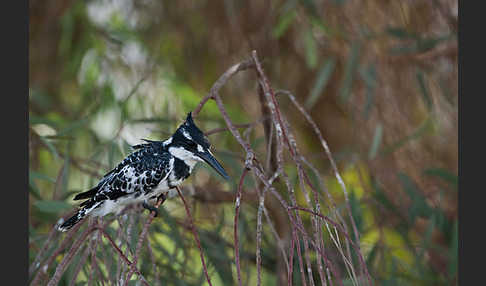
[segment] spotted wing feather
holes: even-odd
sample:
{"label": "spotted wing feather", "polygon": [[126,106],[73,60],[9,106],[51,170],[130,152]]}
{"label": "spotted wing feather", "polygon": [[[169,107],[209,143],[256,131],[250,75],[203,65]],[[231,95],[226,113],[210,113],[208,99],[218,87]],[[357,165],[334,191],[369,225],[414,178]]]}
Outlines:
{"label": "spotted wing feather", "polygon": [[131,194],[139,195],[148,193],[159,184],[161,180],[165,178],[169,171],[170,166],[169,162],[171,156],[168,152],[164,152],[159,144],[151,143],[138,150],[127,157],[114,169],[105,175],[96,187],[89,191],[80,194],[75,197],[84,198],[90,197],[90,200],[83,202],[81,206],[91,203],[106,200],[113,200]]}

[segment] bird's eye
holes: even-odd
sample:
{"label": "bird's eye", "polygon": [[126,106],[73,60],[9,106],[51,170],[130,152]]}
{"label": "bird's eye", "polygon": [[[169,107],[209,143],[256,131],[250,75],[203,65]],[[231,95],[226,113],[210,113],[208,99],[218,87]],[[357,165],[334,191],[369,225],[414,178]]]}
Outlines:
{"label": "bird's eye", "polygon": [[188,146],[192,148],[196,148],[197,146],[197,144],[193,141],[189,141],[188,144]]}

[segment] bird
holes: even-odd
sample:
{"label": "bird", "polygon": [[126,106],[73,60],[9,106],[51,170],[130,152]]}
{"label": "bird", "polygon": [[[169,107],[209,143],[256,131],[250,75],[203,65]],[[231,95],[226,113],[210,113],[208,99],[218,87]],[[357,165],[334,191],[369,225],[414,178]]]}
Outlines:
{"label": "bird", "polygon": [[168,191],[178,186],[189,177],[198,162],[205,162],[227,181],[229,177],[225,170],[210,151],[210,143],[204,134],[195,124],[192,117],[192,112],[189,112],[185,120],[177,129],[174,134],[164,141],[157,141],[142,139],[145,143],[132,146],[134,151],[125,158],[114,168],[101,178],[97,185],[89,190],[76,195],[73,200],[85,200],[80,204],[76,213],[67,220],[60,219],[57,229],[62,232],[67,231],[83,219],[89,216],[101,217],[111,213],[118,215],[127,205],[141,203],[144,208],[157,214],[157,210],[154,206],[149,204],[150,200],[161,198],[164,202]]}

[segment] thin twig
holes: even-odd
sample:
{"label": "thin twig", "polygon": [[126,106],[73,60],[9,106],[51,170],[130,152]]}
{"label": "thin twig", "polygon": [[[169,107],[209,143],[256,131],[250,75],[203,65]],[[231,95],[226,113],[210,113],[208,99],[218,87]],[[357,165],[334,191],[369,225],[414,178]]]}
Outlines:
{"label": "thin twig", "polygon": [[[268,106],[271,112],[274,125],[275,125],[277,133],[277,157],[278,167],[283,169],[282,145],[282,141],[285,142],[292,157],[296,158],[296,152],[288,130],[283,117],[280,111],[279,106],[272,88],[271,87],[268,79],[263,71],[261,64],[258,59],[256,51],[252,51],[252,57],[255,63],[260,85],[263,90],[263,94],[267,100]],[[303,238],[304,247],[304,251],[308,274],[311,285],[312,286],[314,285],[308,243],[306,237]],[[296,205],[296,198],[294,189],[290,183],[287,175],[285,171],[282,171],[282,177],[284,180],[290,195],[292,205]],[[298,213],[295,213],[296,218],[301,225],[302,219]],[[300,248],[298,248],[298,256],[299,254]],[[304,286],[306,283],[303,278]],[[302,265],[299,265],[302,271]]]}
{"label": "thin twig", "polygon": [[[76,266],[75,270],[74,270],[72,278],[69,284],[70,286],[74,286],[76,283],[77,276],[78,276],[82,268],[85,264],[90,252],[90,248],[88,245],[85,250],[80,260]],[[91,241],[91,244],[95,243],[93,242],[95,241]]]}
{"label": "thin twig", "polygon": [[267,186],[271,186],[274,180],[278,177],[279,173],[280,172],[275,172],[275,173],[268,181],[268,185],[266,186],[261,194],[259,194],[260,198],[259,199],[259,205],[257,213],[257,223],[256,246],[256,253],[257,275],[257,285],[260,286],[261,284],[261,269],[262,265],[261,256],[261,249],[262,227],[262,214],[264,207],[265,195],[269,187]]}
{"label": "thin twig", "polygon": [[[319,139],[326,153],[331,164],[331,166],[340,185],[343,191],[345,199],[347,209],[353,229],[355,239],[358,244],[358,253],[361,253],[359,246],[360,239],[359,238],[359,234],[351,209],[348,195],[346,187],[344,182],[339,172],[336,164],[333,158],[330,150],[319,129],[316,124],[310,116],[305,110],[297,101],[295,97],[288,91],[277,91],[287,95],[291,100],[300,112],[301,112],[312,127],[313,131],[315,132]],[[363,271],[367,277],[371,286],[371,280],[366,264],[361,263],[361,271]]]}
{"label": "thin twig", "polygon": [[[134,257],[133,262],[136,266],[142,248],[142,244],[146,237],[148,232],[148,229],[150,225],[155,217],[155,212],[151,211],[142,231],[142,232],[137,242],[135,253],[135,257]],[[157,200],[156,205],[155,203],[155,208],[159,208],[161,204],[165,201],[165,197],[160,196]],[[125,281],[124,285],[128,285],[128,283],[132,275],[134,270],[133,271],[133,267],[128,274]]]}
{"label": "thin twig", "polygon": [[244,179],[248,172],[248,168],[244,168],[243,172],[241,176],[237,191],[235,202],[235,208],[234,229],[234,242],[235,260],[236,268],[237,272],[238,284],[240,286],[242,285],[241,280],[240,264],[239,253],[238,227],[239,210],[240,208],[242,191],[242,187],[244,180]]}
{"label": "thin twig", "polygon": [[112,246],[117,252],[122,259],[130,268],[130,269],[134,269],[134,271],[140,278],[142,283],[145,285],[149,286],[148,282],[146,280],[140,272],[132,262],[125,256],[121,250],[116,244],[113,240],[104,230],[105,229],[97,228],[98,229],[102,232],[103,236],[108,239],[108,240]]}
{"label": "thin twig", "polygon": [[[269,119],[267,116],[265,116],[253,122],[241,124],[234,124],[235,127],[240,128],[248,128],[253,127]],[[205,135],[208,136],[221,132],[225,131],[229,131],[229,128],[227,127],[219,127],[221,128],[216,128],[205,132]]]}
{"label": "thin twig", "polygon": [[219,78],[213,85],[210,91],[200,102],[197,107],[193,110],[192,115],[194,118],[198,115],[202,108],[209,99],[214,99],[214,94],[218,93],[219,89],[235,74],[240,71],[247,69],[254,65],[253,60],[249,59],[247,60],[232,66],[222,75]]}
{"label": "thin twig", "polygon": [[31,276],[40,265],[40,261],[44,252],[54,243],[50,242],[57,236],[55,235],[59,233],[56,226],[53,226],[50,231],[46,239],[42,248],[38,253],[29,268],[29,276]]}
{"label": "thin twig", "polygon": [[91,227],[89,228],[88,228],[81,234],[79,239],[74,243],[69,251],[58,266],[57,267],[55,273],[47,285],[48,286],[52,286],[57,285],[68,264],[69,264],[77,251],[81,245],[86,239],[90,233],[96,229],[95,227]]}
{"label": "thin twig", "polygon": [[[272,196],[273,194],[287,211],[289,217],[292,224],[295,228],[293,230],[297,229],[298,230],[303,234],[304,238],[306,238],[314,247],[318,249],[317,244],[313,242],[313,240],[309,238],[302,223],[298,221],[295,220],[291,212],[293,206],[289,206],[283,199],[280,194],[273,189],[270,189]],[[327,260],[326,256],[321,252],[321,256],[326,262],[329,266],[334,275],[337,277],[338,282],[342,285],[342,281],[339,274],[336,269],[331,262],[332,261]]]}
{"label": "thin twig", "polygon": [[[288,286],[291,286],[293,281],[293,268],[294,260],[293,262],[294,255],[295,241],[294,237],[296,236],[292,235],[291,242],[291,246],[289,252],[290,259],[289,263],[288,280]],[[292,228],[292,232],[294,231]]]}
{"label": "thin twig", "polygon": [[208,282],[209,285],[212,286],[212,284],[209,276],[204,258],[202,249],[200,241],[196,230],[194,225],[192,216],[187,204],[178,186],[176,189],[180,197],[184,204],[185,208],[190,224],[196,243],[199,249],[201,261],[203,266],[204,273]]}
{"label": "thin twig", "polygon": [[[38,283],[41,277],[41,275],[46,274],[51,264],[55,259],[65,248],[71,240],[71,239],[77,231],[85,221],[83,220],[76,225],[69,231],[59,247],[53,252],[47,260],[46,262],[41,264],[39,268],[39,270],[34,278],[31,283],[31,285],[38,285]],[[56,228],[56,226],[53,227]]]}
{"label": "thin twig", "polygon": [[154,254],[151,246],[150,239],[147,239],[147,245],[146,243],[148,253],[152,263],[152,266],[155,277],[155,282],[158,284],[156,285],[160,285],[159,273],[157,270],[157,268]]}

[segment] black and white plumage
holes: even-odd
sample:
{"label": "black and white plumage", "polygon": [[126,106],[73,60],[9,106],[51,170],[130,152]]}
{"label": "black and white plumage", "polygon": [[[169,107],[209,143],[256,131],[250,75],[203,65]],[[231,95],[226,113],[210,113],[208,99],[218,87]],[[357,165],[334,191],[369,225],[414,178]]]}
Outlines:
{"label": "black and white plumage", "polygon": [[197,161],[203,161],[207,163],[226,179],[228,179],[228,175],[209,150],[210,143],[199,128],[194,123],[190,112],[185,121],[170,138],[164,141],[143,140],[148,143],[132,146],[136,151],[130,154],[112,170],[104,176],[94,188],[75,196],[74,200],[86,199],[81,205],[76,214],[58,226],[58,230],[67,231],[88,215],[101,216],[111,213],[118,214],[125,206],[135,203],[143,203],[145,208],[154,209],[146,203],[150,200],[163,196],[171,189],[181,184],[191,173]]}

